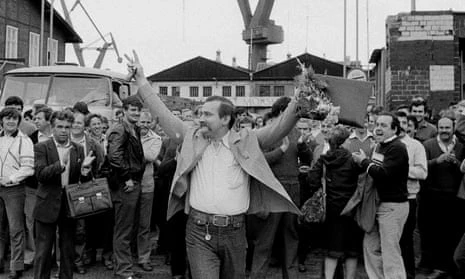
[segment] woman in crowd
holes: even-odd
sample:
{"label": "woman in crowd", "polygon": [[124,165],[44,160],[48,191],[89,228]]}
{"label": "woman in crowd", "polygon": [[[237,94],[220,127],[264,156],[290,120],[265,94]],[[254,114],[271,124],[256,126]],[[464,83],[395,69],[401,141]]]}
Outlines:
{"label": "woman in crowd", "polygon": [[363,234],[353,218],[339,215],[355,191],[357,186],[358,176],[361,171],[358,165],[353,161],[351,152],[341,146],[349,136],[351,132],[339,125],[329,131],[328,137],[329,149],[327,153],[320,156],[313,167],[309,174],[310,187],[315,191],[322,186],[322,178],[325,178],[326,188],[326,219],[323,225],[325,238],[324,245],[326,252],[324,272],[327,279],[332,279],[339,259],[345,259],[345,278],[352,279],[356,277],[357,257],[361,253]]}

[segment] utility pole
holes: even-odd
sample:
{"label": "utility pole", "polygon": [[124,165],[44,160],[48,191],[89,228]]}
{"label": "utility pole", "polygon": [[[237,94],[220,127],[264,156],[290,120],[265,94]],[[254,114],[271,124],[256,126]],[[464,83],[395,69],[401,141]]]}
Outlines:
{"label": "utility pole", "polygon": [[344,50],[343,63],[343,77],[346,78],[346,62],[347,44],[347,40],[346,19],[347,1],[348,0],[344,0],[344,37],[344,41],[343,45]]}
{"label": "utility pole", "polygon": [[41,3],[41,17],[40,36],[40,43],[39,60],[39,65],[42,66],[43,64],[43,60],[44,42],[44,25],[45,9],[45,0],[42,0]]}

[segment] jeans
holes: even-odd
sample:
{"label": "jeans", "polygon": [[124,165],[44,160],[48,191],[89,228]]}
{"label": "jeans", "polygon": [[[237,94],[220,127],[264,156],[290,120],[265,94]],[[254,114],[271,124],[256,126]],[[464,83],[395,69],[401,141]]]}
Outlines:
{"label": "jeans", "polygon": [[277,239],[282,239],[279,249],[280,255],[282,252],[282,270],[283,278],[297,278],[298,276],[297,270],[298,264],[297,255],[299,238],[297,228],[297,215],[290,213],[270,213],[266,219],[259,218],[253,215],[249,216],[250,221],[255,223],[254,227],[258,230],[254,234],[253,232],[255,240],[253,241],[254,247],[251,274],[251,278],[267,278],[269,263],[272,255],[273,245]]}
{"label": "jeans", "polygon": [[8,231],[8,223],[5,206],[3,199],[0,199],[0,269],[2,269],[4,265],[4,261],[6,254],[7,241],[9,240]]}
{"label": "jeans", "polygon": [[9,227],[11,253],[10,270],[24,270],[24,247],[25,243],[24,238],[24,213],[25,191],[25,187],[23,183],[22,185],[6,187],[0,186],[0,198],[4,201]]}
{"label": "jeans", "polygon": [[409,212],[408,217],[403,229],[402,235],[400,240],[400,244],[402,253],[402,256],[407,274],[407,278],[411,279],[415,279],[415,264],[414,241],[414,232],[416,225],[416,212],[417,204],[416,199],[409,199]]}
{"label": "jeans", "polygon": [[34,230],[34,224],[33,211],[35,206],[36,200],[36,189],[26,186],[25,189],[25,202],[24,206],[25,222],[25,243],[24,264],[33,264],[34,259],[35,255]]}
{"label": "jeans", "polygon": [[406,279],[406,273],[401,254],[400,244],[400,240],[403,228],[408,216],[409,208],[408,202],[398,203],[392,203],[382,202],[377,209],[376,215],[377,227],[371,232],[365,234],[363,245],[364,252],[365,268],[370,279]]}
{"label": "jeans", "polygon": [[124,192],[124,190],[120,188],[112,191],[112,196],[114,207],[115,219],[113,241],[115,264],[115,274],[124,277],[134,276],[133,268],[133,262],[130,243],[131,245],[133,226],[136,215],[137,206],[141,191],[140,183],[134,182],[134,189],[130,192]]}
{"label": "jeans", "polygon": [[186,242],[187,252],[191,273],[193,279],[228,279],[245,278],[246,248],[247,244],[245,226],[245,219],[241,222],[231,224],[226,227],[218,227],[211,224],[198,224],[198,221],[190,215],[187,222],[186,229]]}
{"label": "jeans", "polygon": [[138,210],[139,209],[138,213],[136,213],[138,222],[135,222],[135,230],[137,233],[137,248],[138,262],[139,264],[146,263],[150,263],[151,244],[150,239],[150,226],[154,192],[149,192],[147,193],[141,193]]}

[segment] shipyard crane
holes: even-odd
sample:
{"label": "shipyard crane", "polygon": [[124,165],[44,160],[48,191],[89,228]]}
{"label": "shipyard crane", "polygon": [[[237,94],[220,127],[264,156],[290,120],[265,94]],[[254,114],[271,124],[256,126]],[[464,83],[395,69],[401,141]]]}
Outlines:
{"label": "shipyard crane", "polygon": [[[80,66],[85,66],[85,63],[83,55],[83,50],[91,49],[96,50],[100,53],[94,63],[93,68],[100,68],[103,62],[107,50],[114,50],[117,56],[118,63],[122,63],[123,60],[119,53],[116,43],[113,36],[111,32],[107,34],[103,35],[90,15],[87,10],[83,5],[80,0],[76,0],[71,9],[69,11],[66,4],[65,0],[61,0],[64,15],[67,22],[73,27],[70,13],[79,5],[92,24],[96,30],[100,37],[100,38],[93,42],[83,47],[76,43],[73,46],[76,55]],[[100,47],[93,47],[93,45],[99,41],[103,41],[103,45]]]}
{"label": "shipyard crane", "polygon": [[242,37],[245,42],[250,45],[249,50],[249,69],[253,71],[257,70],[257,65],[260,63],[266,63],[267,57],[267,45],[272,44],[278,44],[283,42],[283,30],[281,26],[275,25],[274,21],[269,19],[274,2],[274,0],[259,0],[259,1],[253,15],[250,7],[249,0],[238,0],[239,7],[243,18],[245,28],[242,33]]}

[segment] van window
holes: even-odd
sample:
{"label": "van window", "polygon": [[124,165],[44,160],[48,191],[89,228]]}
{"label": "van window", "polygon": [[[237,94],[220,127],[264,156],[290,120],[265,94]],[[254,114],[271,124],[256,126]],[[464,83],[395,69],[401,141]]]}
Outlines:
{"label": "van window", "polygon": [[56,76],[53,80],[50,93],[48,100],[48,104],[52,106],[56,105],[65,106],[71,106],[80,101],[87,103],[89,105],[100,105],[105,106],[110,104],[110,83],[108,78],[100,77],[80,77]]}
{"label": "van window", "polygon": [[9,76],[5,81],[1,104],[3,104],[6,99],[11,96],[17,96],[21,98],[24,102],[25,106],[31,105],[35,103],[45,103],[48,85],[50,80],[50,76]]}

